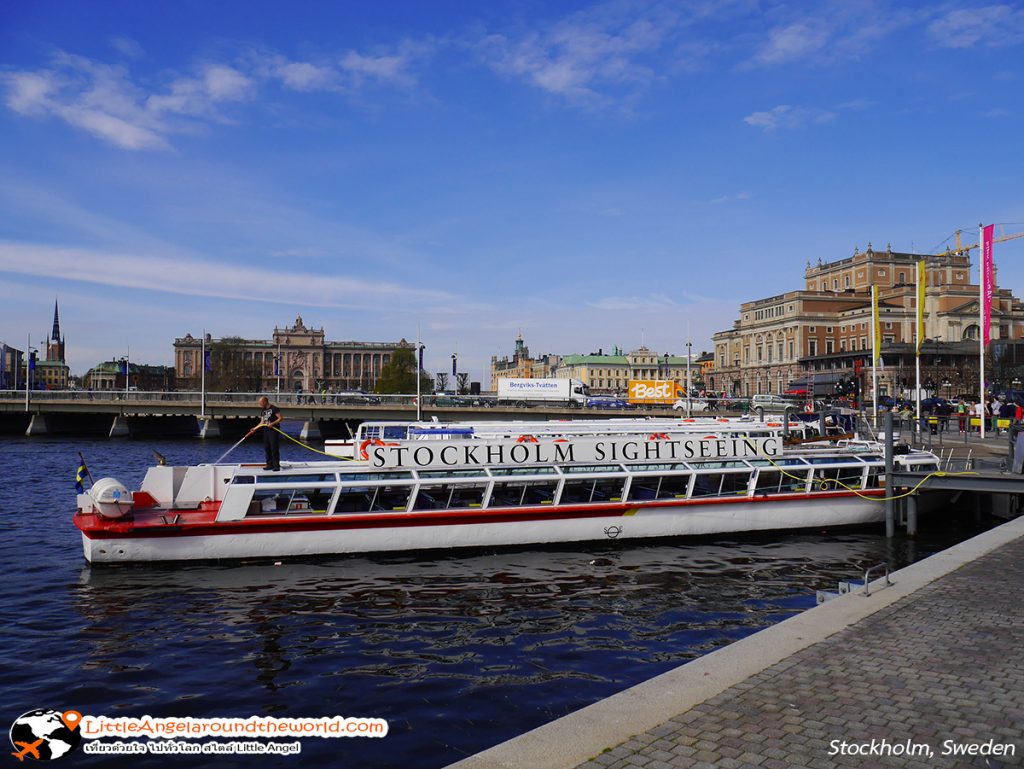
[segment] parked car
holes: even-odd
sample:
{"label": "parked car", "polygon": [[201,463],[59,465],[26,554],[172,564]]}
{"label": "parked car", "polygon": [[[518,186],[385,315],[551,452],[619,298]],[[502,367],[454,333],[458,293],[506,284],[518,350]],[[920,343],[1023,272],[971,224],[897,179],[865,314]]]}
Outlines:
{"label": "parked car", "polygon": [[591,396],[587,398],[586,405],[589,408],[614,409],[630,409],[635,407],[624,399],[613,396]]}
{"label": "parked car", "polygon": [[[707,399],[697,398],[690,398],[689,403],[691,412],[698,412],[708,410],[709,406]],[[681,398],[674,403],[672,407],[675,410],[687,410],[687,399]]]}
{"label": "parked car", "polygon": [[760,407],[767,411],[780,412],[784,411],[786,407],[801,408],[801,403],[796,400],[773,394],[758,394],[751,397],[750,407],[752,410]]}

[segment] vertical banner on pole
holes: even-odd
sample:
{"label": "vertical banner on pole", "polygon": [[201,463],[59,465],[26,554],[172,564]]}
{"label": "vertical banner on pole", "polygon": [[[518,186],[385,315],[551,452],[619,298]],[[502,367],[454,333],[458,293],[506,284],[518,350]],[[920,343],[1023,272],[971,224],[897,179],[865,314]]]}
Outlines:
{"label": "vertical banner on pole", "polygon": [[926,260],[920,259],[917,265],[917,314],[915,368],[915,404],[916,416],[919,426],[921,418],[921,384],[920,361],[921,351],[925,335],[925,324],[924,315],[926,284]]}
{"label": "vertical banner on pole", "polygon": [[992,301],[994,290],[994,281],[993,247],[994,225],[989,225],[983,228],[982,247],[982,274],[983,278],[982,299],[983,307],[982,330],[983,345],[987,346],[990,341],[991,313]]}

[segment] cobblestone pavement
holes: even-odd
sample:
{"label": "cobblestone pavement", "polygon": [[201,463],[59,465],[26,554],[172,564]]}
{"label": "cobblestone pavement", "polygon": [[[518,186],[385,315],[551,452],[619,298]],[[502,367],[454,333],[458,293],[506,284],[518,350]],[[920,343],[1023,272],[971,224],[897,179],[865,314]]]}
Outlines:
{"label": "cobblestone pavement", "polygon": [[[753,769],[913,767],[918,768],[1024,766],[1024,539],[1018,539],[969,564],[835,635],[798,653],[651,730],[584,762],[579,769]],[[942,756],[947,739],[957,746],[990,741],[1014,746],[1015,756]],[[878,751],[911,745],[916,755],[829,755],[845,741],[869,751],[873,739]]]}

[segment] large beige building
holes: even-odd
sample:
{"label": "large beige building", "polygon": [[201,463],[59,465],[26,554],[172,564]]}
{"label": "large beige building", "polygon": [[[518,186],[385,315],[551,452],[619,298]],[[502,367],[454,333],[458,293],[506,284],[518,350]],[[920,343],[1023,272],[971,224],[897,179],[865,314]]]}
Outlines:
{"label": "large beige building", "polygon": [[[375,388],[383,367],[389,362],[396,349],[413,346],[404,340],[394,342],[326,341],[324,329],[307,328],[300,315],[291,327],[275,328],[271,340],[217,339],[207,336],[206,348],[216,350],[218,345],[227,345],[238,351],[240,363],[255,372],[259,382],[253,383],[254,389],[264,392],[274,390],[280,381],[281,390],[310,392],[324,390],[334,391],[361,390],[371,391]],[[202,370],[202,339],[187,335],[174,341],[175,375],[180,389],[198,389]]]}
{"label": "large beige building", "polygon": [[[795,384],[805,386],[811,377],[828,384],[871,364],[871,286],[878,286],[883,359],[900,359],[915,348],[916,302],[916,265],[921,256],[891,251],[877,252],[869,248],[841,261],[807,263],[804,288],[742,304],[733,328],[714,334],[715,373],[719,388],[740,396],[784,392]],[[925,336],[926,350],[939,358],[941,347],[978,339],[978,285],[971,283],[970,258],[963,252],[926,256]],[[1024,341],[1024,305],[1007,289],[997,289],[993,301],[991,337],[996,342]],[[905,386],[904,377],[890,365],[882,391],[892,393]]]}
{"label": "large beige building", "polygon": [[[630,380],[672,380],[683,385],[686,380],[687,358],[667,354],[661,355],[643,345],[637,349],[625,354],[616,348],[609,356],[600,351],[596,354],[564,356],[552,375],[559,378],[572,378],[583,382],[595,393],[606,393],[625,394]],[[702,368],[695,358],[690,367],[691,381],[697,382]]]}

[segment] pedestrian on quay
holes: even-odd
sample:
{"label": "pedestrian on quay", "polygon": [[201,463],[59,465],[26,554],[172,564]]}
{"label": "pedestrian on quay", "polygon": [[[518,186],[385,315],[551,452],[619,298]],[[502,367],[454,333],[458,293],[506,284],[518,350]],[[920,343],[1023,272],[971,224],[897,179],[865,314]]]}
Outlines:
{"label": "pedestrian on quay", "polygon": [[272,404],[266,396],[262,396],[256,401],[260,411],[260,422],[247,433],[247,438],[258,430],[262,430],[266,462],[264,470],[280,471],[279,426],[283,420],[282,412],[276,405]]}
{"label": "pedestrian on quay", "polygon": [[958,402],[956,410],[958,415],[959,429],[959,434],[965,434],[966,430],[967,414],[967,407],[962,397]]}
{"label": "pedestrian on quay", "polygon": [[1019,401],[1015,403],[1015,421],[1019,423],[1024,419],[1024,406]]}

